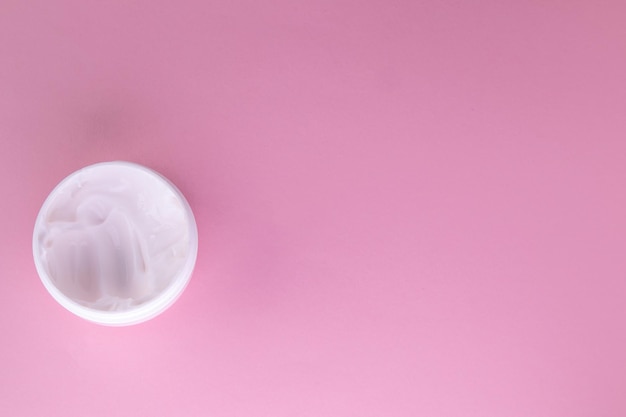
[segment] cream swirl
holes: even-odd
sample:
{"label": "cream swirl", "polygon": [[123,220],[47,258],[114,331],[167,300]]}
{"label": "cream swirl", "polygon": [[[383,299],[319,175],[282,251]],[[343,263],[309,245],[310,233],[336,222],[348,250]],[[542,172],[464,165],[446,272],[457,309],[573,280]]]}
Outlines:
{"label": "cream swirl", "polygon": [[92,165],[75,173],[60,184],[44,207],[37,223],[36,233],[41,262],[52,282],[66,297],[88,308],[107,311],[124,311],[149,301],[165,290],[184,265],[190,251],[189,218],[180,198],[165,180],[132,164]]}

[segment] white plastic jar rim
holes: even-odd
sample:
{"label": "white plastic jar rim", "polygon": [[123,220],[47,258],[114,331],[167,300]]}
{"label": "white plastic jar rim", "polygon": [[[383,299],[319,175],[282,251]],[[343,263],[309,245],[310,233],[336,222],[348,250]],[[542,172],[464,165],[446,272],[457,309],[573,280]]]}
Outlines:
{"label": "white plastic jar rim", "polygon": [[[139,164],[123,161],[112,161],[99,163],[87,166],[74,172],[61,181],[50,193],[43,204],[36,219],[33,237],[33,255],[37,272],[44,286],[54,299],[65,308],[79,317],[98,324],[113,326],[123,326],[137,324],[148,320],[162,313],[176,301],[185,289],[191,277],[196,262],[198,247],[198,234],[194,215],[188,202],[178,188],[169,180],[155,171]],[[64,188],[66,184],[72,181],[81,173],[97,169],[106,166],[115,166],[126,169],[135,169],[156,179],[169,189],[179,198],[180,202],[186,213],[189,237],[189,252],[185,264],[164,291],[151,300],[126,311],[105,311],[93,309],[80,304],[63,294],[56,286],[49,275],[39,256],[40,250],[40,245],[37,233],[45,215],[54,201],[58,192]]]}

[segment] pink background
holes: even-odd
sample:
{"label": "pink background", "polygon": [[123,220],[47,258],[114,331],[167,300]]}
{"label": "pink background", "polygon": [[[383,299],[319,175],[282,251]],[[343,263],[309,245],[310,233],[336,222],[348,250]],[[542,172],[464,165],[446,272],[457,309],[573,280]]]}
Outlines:
{"label": "pink background", "polygon": [[[286,1],[5,1],[0,2],[0,279],[0,416],[266,416],[270,417],[415,416],[626,416],[626,3],[622,1]],[[161,171],[184,191],[197,215],[201,243],[196,271],[186,292],[170,310],[148,323],[128,328],[108,328],[90,324],[68,313],[47,294],[35,272],[31,252],[32,227],[39,207],[56,182],[83,165],[114,159],[132,160]]]}

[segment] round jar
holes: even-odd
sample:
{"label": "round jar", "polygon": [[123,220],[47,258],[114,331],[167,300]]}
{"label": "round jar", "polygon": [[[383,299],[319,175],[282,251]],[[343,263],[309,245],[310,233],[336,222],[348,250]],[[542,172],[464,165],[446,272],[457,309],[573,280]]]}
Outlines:
{"label": "round jar", "polygon": [[36,220],[33,237],[33,253],[37,271],[46,289],[64,307],[76,315],[96,323],[116,326],[136,324],[152,318],[167,309],[183,292],[191,276],[196,260],[198,245],[198,233],[192,210],[181,192],[168,180],[152,170],[134,163],[115,161],[91,165],[74,172],[58,184],[45,201]]}

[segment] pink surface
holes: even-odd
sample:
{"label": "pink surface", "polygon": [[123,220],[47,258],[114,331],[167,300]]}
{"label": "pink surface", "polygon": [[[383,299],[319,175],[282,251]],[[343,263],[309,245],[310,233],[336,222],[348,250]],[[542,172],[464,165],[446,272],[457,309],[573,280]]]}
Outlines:
{"label": "pink surface", "polygon": [[[1,198],[0,327],[0,415],[5,416],[490,416],[626,416],[626,84],[626,4],[622,1],[302,1],[140,2],[6,0],[0,3],[0,180]],[[37,277],[31,255],[31,234],[36,214],[51,188],[70,172],[91,163],[115,159],[135,161],[161,171],[183,190],[196,213],[200,234],[199,260],[189,288],[172,308],[153,321],[131,328],[107,328],[87,323],[65,311],[48,295]]]}

